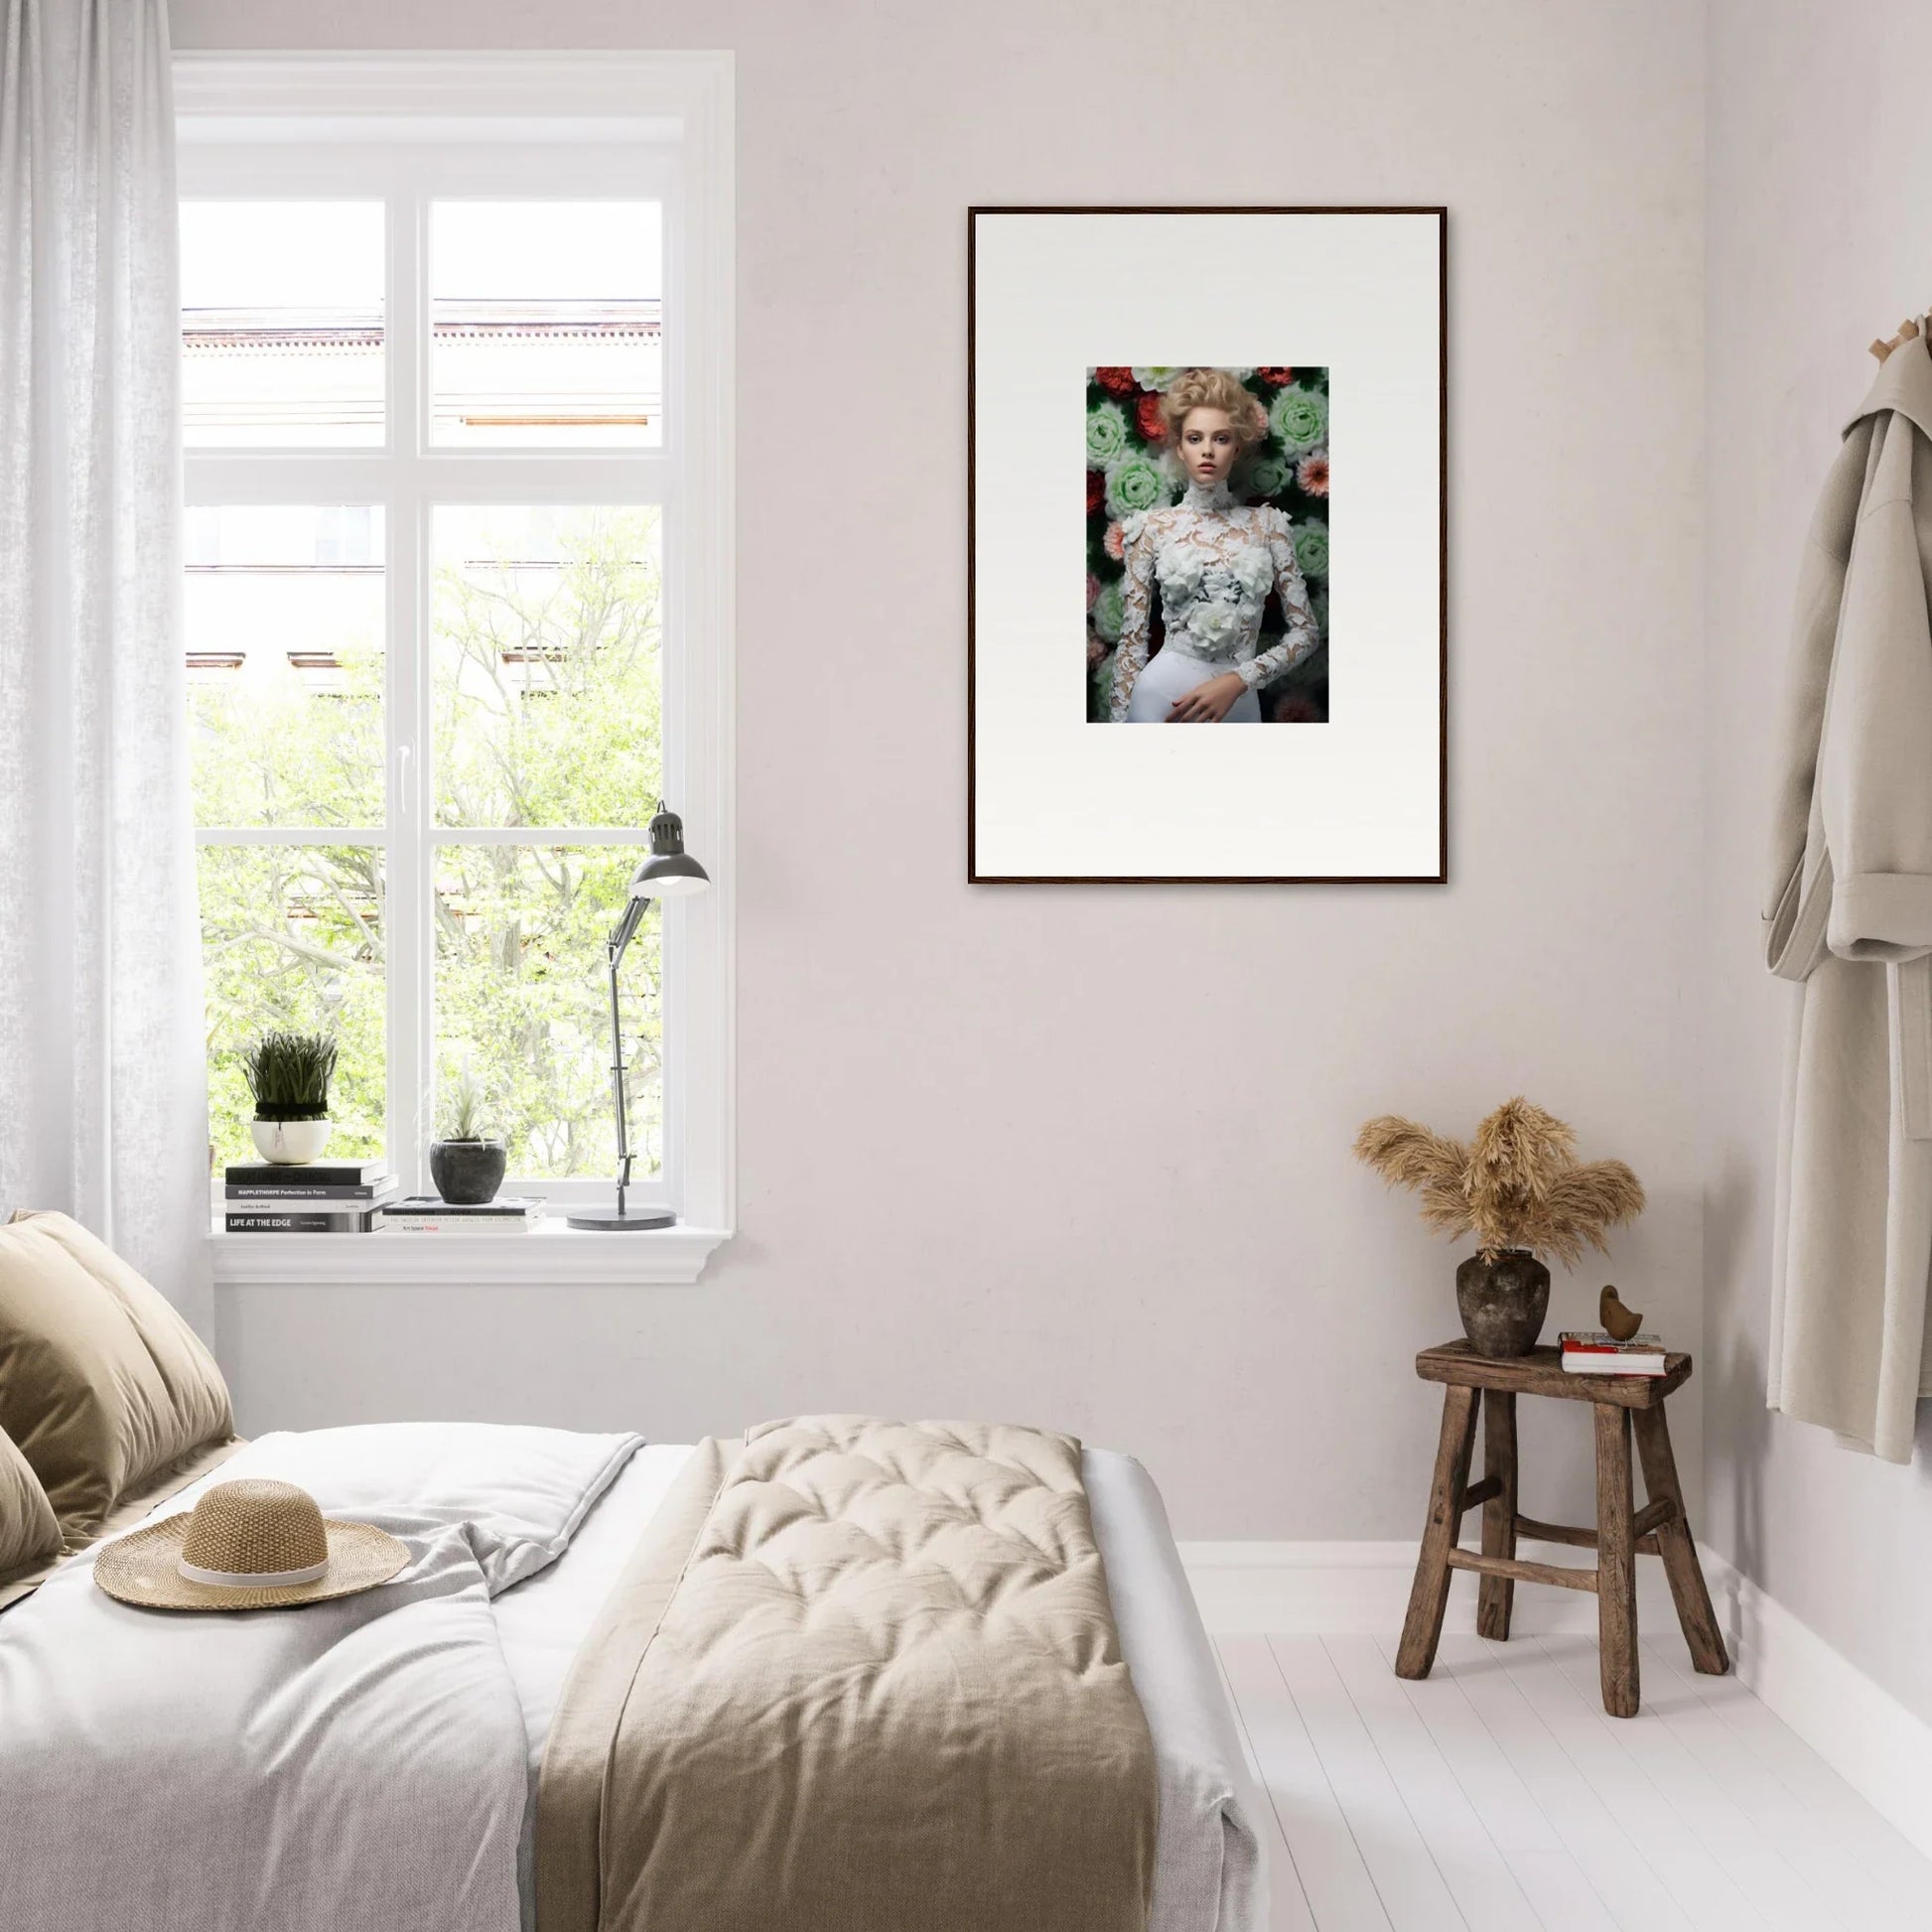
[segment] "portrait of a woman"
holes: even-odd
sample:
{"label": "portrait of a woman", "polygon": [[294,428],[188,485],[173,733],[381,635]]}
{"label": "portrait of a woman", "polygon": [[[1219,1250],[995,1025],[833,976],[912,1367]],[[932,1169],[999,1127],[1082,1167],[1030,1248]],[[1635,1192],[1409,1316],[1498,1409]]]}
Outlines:
{"label": "portrait of a woman", "polygon": [[[1178,501],[1130,513],[1120,523],[1120,626],[1107,716],[1114,723],[1262,723],[1258,691],[1310,657],[1322,642],[1287,513],[1274,502],[1237,502],[1230,480],[1238,461],[1270,435],[1270,411],[1234,371],[1197,366],[1177,372],[1157,397],[1162,438],[1185,489]],[[1265,649],[1259,647],[1263,616],[1271,590],[1279,601],[1285,632]],[[1158,588],[1164,640],[1153,652],[1152,599]]]}

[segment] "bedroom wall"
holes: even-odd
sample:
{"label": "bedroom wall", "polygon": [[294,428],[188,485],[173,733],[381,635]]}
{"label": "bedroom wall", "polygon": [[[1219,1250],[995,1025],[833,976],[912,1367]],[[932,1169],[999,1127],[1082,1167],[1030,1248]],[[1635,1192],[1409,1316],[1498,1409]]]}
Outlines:
{"label": "bedroom wall", "polygon": [[[1384,1538],[1418,1533],[1439,1408],[1411,1371],[1413,1350],[1455,1331],[1449,1251],[1347,1157],[1356,1123],[1391,1107],[1457,1129],[1520,1089],[1574,1120],[1587,1152],[1624,1155],[1650,1184],[1652,1209],[1604,1265],[1559,1280],[1551,1326],[1587,1318],[1609,1278],[1675,1339],[1697,1343],[1703,1268],[1696,1136],[1700,923],[1699,813],[1703,39],[1698,12],[1676,3],[1215,0],[811,6],[757,0],[650,6],[600,0],[173,0],[180,48],[726,46],[738,51],[740,131],[740,1235],[693,1290],[227,1289],[218,1339],[248,1430],[416,1414],[633,1426],[672,1440],[805,1407],[1036,1418],[1144,1456],[1185,1537]],[[1440,889],[967,889],[964,875],[964,210],[970,203],[1446,203],[1451,210],[1451,879]],[[1575,1417],[1526,1416],[1539,1514],[1587,1506]],[[1687,1474],[1700,1464],[1697,1384],[1673,1404]],[[1121,274],[1212,274],[1212,263],[1136,261]],[[840,863],[803,826],[840,828]]]}
{"label": "bedroom wall", "polygon": [[1932,148],[1921,77],[1932,58],[1932,16],[1900,2],[1849,9],[1824,0],[1718,0],[1711,10],[1709,155],[1709,657],[1707,691],[1707,1125],[1711,1174],[1707,1210],[1707,1539],[1920,1718],[1932,1721],[1932,1650],[1925,1642],[1925,1606],[1932,1598],[1932,1424],[1922,1408],[1918,1459],[1900,1468],[1840,1448],[1827,1433],[1768,1414],[1763,1407],[1772,1195],[1783,1041],[1793,989],[1764,974],[1758,936],[1777,704],[1802,536],[1843,426],[1875,372],[1865,345],[1932,301],[1932,242],[1923,194]]}

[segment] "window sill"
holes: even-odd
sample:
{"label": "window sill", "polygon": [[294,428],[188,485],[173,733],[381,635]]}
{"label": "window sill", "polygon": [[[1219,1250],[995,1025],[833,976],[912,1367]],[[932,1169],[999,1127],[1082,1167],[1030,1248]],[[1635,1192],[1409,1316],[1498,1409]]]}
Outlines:
{"label": "window sill", "polygon": [[209,1234],[214,1281],[255,1285],[379,1283],[397,1285],[689,1285],[699,1280],[712,1253],[731,1237],[732,1230],[684,1225],[639,1232],[608,1233],[568,1229],[561,1212],[528,1234],[441,1235],[380,1234]]}

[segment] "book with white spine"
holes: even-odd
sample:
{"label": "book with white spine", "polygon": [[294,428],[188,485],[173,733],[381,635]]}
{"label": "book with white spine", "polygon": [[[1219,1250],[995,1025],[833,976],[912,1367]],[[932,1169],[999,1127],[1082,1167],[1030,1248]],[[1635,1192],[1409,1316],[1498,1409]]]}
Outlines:
{"label": "book with white spine", "polygon": [[486,1203],[469,1204],[448,1203],[435,1196],[415,1195],[386,1205],[377,1223],[380,1232],[408,1234],[520,1233],[531,1231],[545,1217],[547,1203],[539,1197],[499,1196]]}

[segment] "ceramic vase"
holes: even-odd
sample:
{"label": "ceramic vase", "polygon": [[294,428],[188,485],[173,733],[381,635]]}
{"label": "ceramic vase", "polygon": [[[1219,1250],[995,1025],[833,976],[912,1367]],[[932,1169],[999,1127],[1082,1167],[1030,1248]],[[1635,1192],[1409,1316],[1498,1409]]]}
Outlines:
{"label": "ceramic vase", "polygon": [[251,1134],[257,1149],[264,1161],[279,1165],[303,1165],[317,1160],[325,1150],[331,1135],[333,1123],[326,1118],[277,1121],[258,1119],[251,1122]]}
{"label": "ceramic vase", "polygon": [[1489,1259],[1474,1254],[1461,1262],[1456,1271],[1457,1303],[1465,1332],[1478,1354],[1504,1360],[1529,1354],[1536,1346],[1547,1311],[1551,1281],[1549,1270],[1527,1249],[1507,1249]]}
{"label": "ceramic vase", "polygon": [[428,1153],[432,1177],[440,1198],[453,1205],[484,1205],[494,1198],[506,1172],[507,1150],[501,1141],[433,1141]]}

